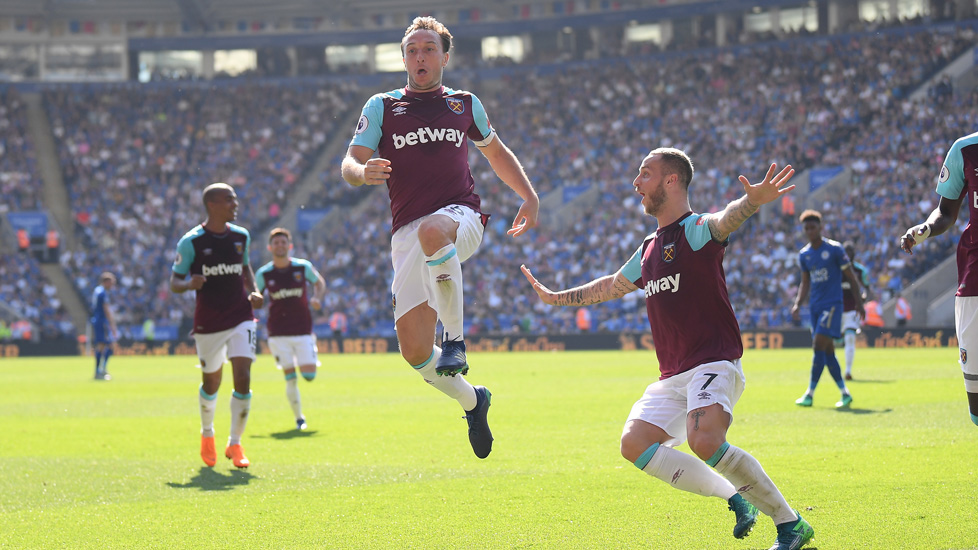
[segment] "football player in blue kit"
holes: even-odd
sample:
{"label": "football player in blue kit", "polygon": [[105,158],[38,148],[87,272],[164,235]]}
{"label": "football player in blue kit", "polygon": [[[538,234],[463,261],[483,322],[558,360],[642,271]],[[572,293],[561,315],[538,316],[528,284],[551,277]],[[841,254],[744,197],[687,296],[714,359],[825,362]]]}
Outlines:
{"label": "football player in blue kit", "polygon": [[[811,329],[813,336],[813,357],[809,386],[804,395],[795,401],[798,406],[812,407],[814,393],[822,373],[826,366],[841,392],[841,399],[834,405],[838,408],[850,407],[852,397],[845,383],[839,363],[835,355],[834,340],[842,337],[842,323],[844,307],[842,279],[847,280],[851,288],[859,288],[859,283],[852,270],[850,261],[842,245],[836,241],[822,237],[822,215],[814,210],[805,210],[799,217],[805,236],[810,242],[799,251],[799,263],[801,270],[801,279],[796,297],[791,310],[794,319],[799,321],[801,304],[805,299],[809,299]],[[861,296],[854,292],[855,308],[860,318],[865,318],[865,313]]]}

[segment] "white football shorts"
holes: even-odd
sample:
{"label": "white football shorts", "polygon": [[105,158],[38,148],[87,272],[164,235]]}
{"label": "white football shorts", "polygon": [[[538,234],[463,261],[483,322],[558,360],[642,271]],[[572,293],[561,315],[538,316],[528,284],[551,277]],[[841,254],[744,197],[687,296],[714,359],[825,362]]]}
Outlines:
{"label": "white football shorts", "polygon": [[964,376],[965,388],[968,393],[978,393],[978,356],[970,357],[970,353],[978,353],[978,297],[969,297],[955,296],[955,318],[956,332],[959,348],[959,360]]}
{"label": "white football shorts", "polygon": [[199,366],[204,373],[214,373],[221,369],[227,358],[245,357],[254,361],[255,357],[256,329],[256,324],[254,320],[249,320],[241,323],[233,328],[215,333],[201,334],[194,334],[197,352],[200,362]]}
{"label": "white football shorts", "polygon": [[315,337],[310,334],[297,336],[272,336],[268,338],[268,346],[275,359],[277,366],[284,369],[293,369],[300,366],[311,365],[320,366],[321,364],[318,360],[318,351]]}
{"label": "white football shorts", "polygon": [[628,420],[641,420],[662,428],[672,438],[663,444],[668,447],[678,446],[686,440],[686,418],[690,411],[717,403],[732,416],[733,407],[741,397],[746,383],[740,360],[732,362],[722,361],[707,363],[675,376],[655,382],[648,386],[644,394],[632,407]]}
{"label": "white football shorts", "polygon": [[843,333],[849,330],[854,330],[857,334],[861,332],[861,327],[862,323],[857,310],[853,310],[851,311],[847,311],[843,313],[842,324],[842,329]]}
{"label": "white football shorts", "polygon": [[459,260],[463,262],[476,253],[482,241],[484,228],[480,214],[466,206],[450,205],[399,228],[391,238],[393,273],[392,292],[394,299],[394,317],[395,321],[410,310],[427,301],[433,309],[437,309],[434,299],[434,291],[423,251],[417,235],[419,225],[432,215],[439,214],[447,216],[459,223],[455,245]]}

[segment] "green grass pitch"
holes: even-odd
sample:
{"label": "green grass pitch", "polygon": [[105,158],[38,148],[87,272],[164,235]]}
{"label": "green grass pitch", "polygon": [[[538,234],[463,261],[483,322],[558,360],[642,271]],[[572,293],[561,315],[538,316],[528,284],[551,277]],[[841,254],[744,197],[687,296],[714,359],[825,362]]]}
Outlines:
{"label": "green grass pitch", "polygon": [[[215,468],[204,467],[199,457],[198,374],[193,357],[113,357],[111,383],[94,382],[90,358],[1,359],[0,377],[0,548],[313,548],[768,549],[775,537],[773,522],[763,516],[747,540],[732,539],[733,517],[723,501],[679,492],[637,470],[618,454],[618,438],[629,408],[658,373],[653,352],[497,353],[470,354],[470,381],[488,386],[494,394],[489,419],[496,439],[491,457],[479,461],[471,452],[460,407],[429,387],[396,354],[321,356],[324,364],[313,384],[299,380],[309,431],[295,432],[281,374],[264,355],[253,365],[253,410],[243,442],[253,466],[238,472],[221,454],[229,423],[230,372],[220,392],[216,426],[220,460]],[[838,394],[826,372],[810,410],[793,405],[808,381],[810,350],[748,351],[744,361],[748,382],[729,433],[730,442],[750,451],[817,531],[811,549],[975,548],[978,543],[978,428],[970,422],[955,349],[858,350],[851,411],[834,410]]]}

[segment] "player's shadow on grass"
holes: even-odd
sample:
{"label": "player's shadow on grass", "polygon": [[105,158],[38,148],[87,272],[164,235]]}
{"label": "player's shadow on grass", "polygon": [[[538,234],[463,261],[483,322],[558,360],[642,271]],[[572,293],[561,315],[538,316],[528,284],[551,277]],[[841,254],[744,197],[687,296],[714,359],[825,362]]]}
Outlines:
{"label": "player's shadow on grass", "polygon": [[836,411],[840,413],[845,413],[857,415],[876,414],[883,414],[892,412],[894,410],[891,408],[882,409],[878,410],[847,407],[849,408],[837,408]]}
{"label": "player's shadow on grass", "polygon": [[892,379],[887,379],[883,380],[879,379],[857,379],[853,379],[845,381],[847,385],[852,384],[864,384],[862,383],[871,384],[890,384],[896,381]]}
{"label": "player's shadow on grass", "polygon": [[243,470],[235,470],[230,472],[227,475],[205,466],[187,483],[166,482],[170,488],[187,489],[195,488],[205,491],[225,491],[232,490],[234,487],[248,485],[252,479],[257,477]]}
{"label": "player's shadow on grass", "polygon": [[288,440],[292,439],[313,437],[318,432],[315,430],[303,430],[294,429],[286,431],[270,433],[268,436],[260,435],[253,435],[250,437],[258,439],[269,437],[278,440]]}

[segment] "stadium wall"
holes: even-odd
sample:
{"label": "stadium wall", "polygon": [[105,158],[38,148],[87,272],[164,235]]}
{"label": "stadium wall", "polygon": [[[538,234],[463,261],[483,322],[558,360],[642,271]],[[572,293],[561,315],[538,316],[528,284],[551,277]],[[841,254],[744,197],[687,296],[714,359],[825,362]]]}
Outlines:
{"label": "stadium wall", "polygon": [[[570,335],[519,335],[471,336],[466,339],[467,350],[477,352],[613,350],[655,350],[650,333],[586,333]],[[929,347],[958,347],[954,327],[881,329],[865,327],[857,342],[857,347],[880,348]],[[0,343],[0,358],[51,356],[67,356],[88,355],[85,344],[71,339]],[[742,334],[745,349],[807,348],[811,346],[810,331],[802,329],[787,330],[749,331]],[[394,353],[398,350],[396,338],[355,338],[338,339],[318,338],[320,354],[350,353],[355,354]],[[143,341],[121,340],[115,344],[115,356],[146,355],[196,355],[193,340],[169,341]],[[261,341],[259,352],[268,354],[267,342]]]}

